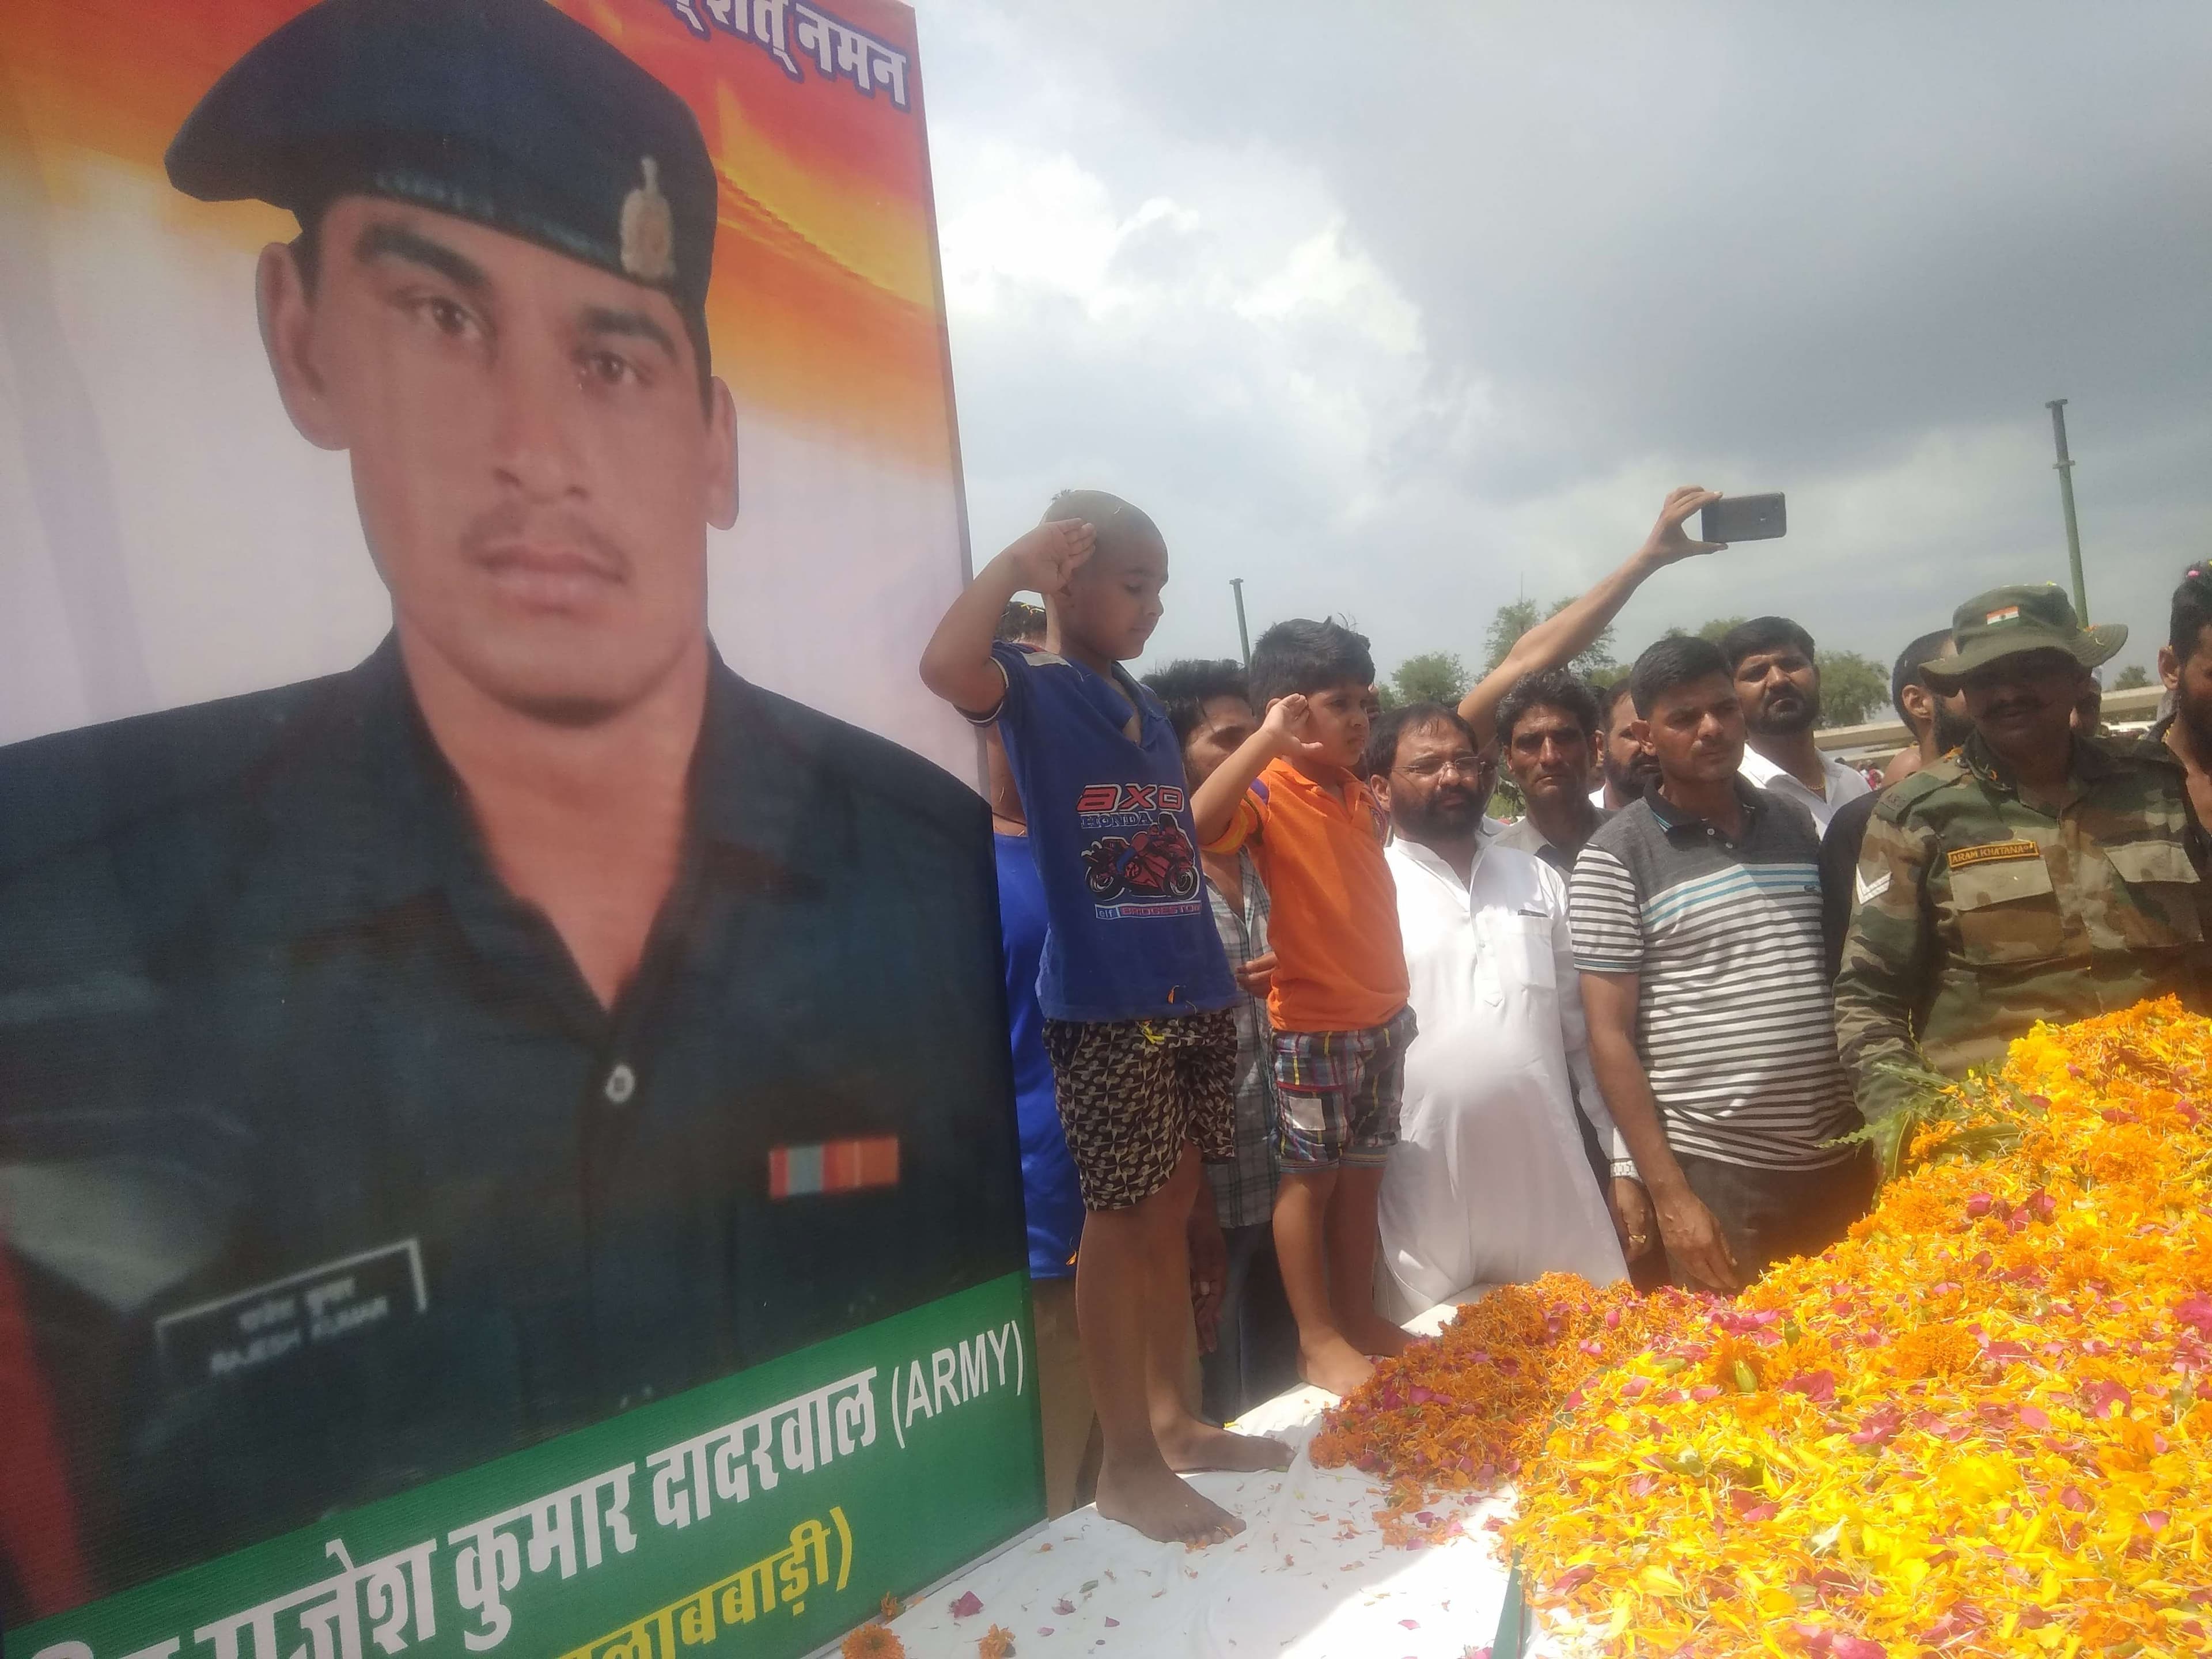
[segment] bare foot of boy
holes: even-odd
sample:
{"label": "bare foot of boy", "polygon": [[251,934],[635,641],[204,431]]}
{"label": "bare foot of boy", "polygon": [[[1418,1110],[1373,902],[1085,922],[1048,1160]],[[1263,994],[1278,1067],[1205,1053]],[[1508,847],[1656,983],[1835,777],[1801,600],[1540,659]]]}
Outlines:
{"label": "bare foot of boy", "polygon": [[1371,1361],[1343,1338],[1331,1332],[1322,1343],[1310,1348],[1302,1344],[1297,1372],[1304,1382],[1340,1396],[1349,1395],[1370,1380],[1375,1370]]}
{"label": "bare foot of boy", "polygon": [[1361,1352],[1372,1358],[1400,1355],[1406,1351],[1414,1339],[1401,1328],[1376,1316],[1346,1331],[1346,1340]]}
{"label": "bare foot of boy", "polygon": [[1239,1517],[1203,1497],[1162,1464],[1127,1468],[1114,1465],[1102,1468],[1097,1480],[1095,1503],[1100,1515],[1130,1526],[1157,1541],[1206,1544],[1219,1541],[1243,1531],[1245,1524]]}
{"label": "bare foot of boy", "polygon": [[1170,1468],[1179,1471],[1214,1470],[1250,1472],[1286,1469],[1291,1458],[1291,1448],[1281,1441],[1266,1437],[1237,1434],[1187,1417],[1178,1422],[1155,1427],[1155,1437]]}

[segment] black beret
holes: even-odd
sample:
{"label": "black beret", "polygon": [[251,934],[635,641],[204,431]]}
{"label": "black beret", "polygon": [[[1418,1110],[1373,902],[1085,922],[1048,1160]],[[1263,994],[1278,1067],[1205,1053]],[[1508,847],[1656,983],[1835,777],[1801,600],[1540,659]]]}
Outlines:
{"label": "black beret", "polygon": [[668,293],[688,315],[703,317],[716,219],[716,176],[696,119],[684,100],[592,31],[540,0],[324,0],[269,34],[229,69],[190,113],[166,152],[167,174],[177,189],[204,201],[261,199],[307,218],[340,193],[383,194],[476,221]]}

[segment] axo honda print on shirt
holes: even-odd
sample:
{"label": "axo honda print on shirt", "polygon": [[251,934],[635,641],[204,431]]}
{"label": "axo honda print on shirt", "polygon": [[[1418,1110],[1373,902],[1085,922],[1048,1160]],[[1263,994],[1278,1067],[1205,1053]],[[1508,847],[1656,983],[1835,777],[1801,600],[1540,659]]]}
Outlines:
{"label": "axo honda print on shirt", "polygon": [[1082,790],[1076,806],[1078,823],[1091,838],[1082,852],[1085,884],[1101,918],[1193,915],[1201,908],[1202,879],[1194,846],[1177,819],[1186,803],[1185,791],[1172,785],[1125,783],[1091,784]]}

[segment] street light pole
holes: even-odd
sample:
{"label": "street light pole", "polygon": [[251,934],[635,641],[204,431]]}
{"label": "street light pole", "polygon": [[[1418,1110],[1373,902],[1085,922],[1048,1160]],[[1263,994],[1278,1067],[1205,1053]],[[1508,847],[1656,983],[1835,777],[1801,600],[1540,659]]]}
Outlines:
{"label": "street light pole", "polygon": [[1246,672],[1249,672],[1251,655],[1243,592],[1243,580],[1240,578],[1230,580],[1234,594],[1243,665]]}
{"label": "street light pole", "polygon": [[2067,535],[2074,602],[2080,623],[2086,626],[2089,623],[2074,491],[2071,479],[2072,462],[2069,451],[2063,410],[2067,399],[2060,398],[2046,403],[2051,415],[2057,456],[2055,469],[2060,472],[2061,492]]}

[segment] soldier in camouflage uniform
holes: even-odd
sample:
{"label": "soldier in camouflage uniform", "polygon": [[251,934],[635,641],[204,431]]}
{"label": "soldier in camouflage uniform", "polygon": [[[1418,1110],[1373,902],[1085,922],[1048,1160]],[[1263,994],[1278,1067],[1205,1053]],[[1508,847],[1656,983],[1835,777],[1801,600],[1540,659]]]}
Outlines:
{"label": "soldier in camouflage uniform", "polygon": [[2083,629],[2061,591],[2048,586],[2000,588],[1972,599],[1954,614],[1957,654],[1923,665],[1923,677],[1942,694],[1962,687],[1976,731],[1961,747],[1887,790],[1866,832],[1835,1000],[1839,1048],[1869,1120],[1895,1107],[1908,1085],[1880,1070],[1883,1062],[1921,1061],[1949,1076],[1996,1059],[2037,1020],[2069,1021],[2174,991],[2196,1006],[2212,885],[2203,878],[2208,849],[2177,760],[2163,745],[2074,735],[2068,717],[2090,670],[2121,649],[2127,630],[2118,624]]}

